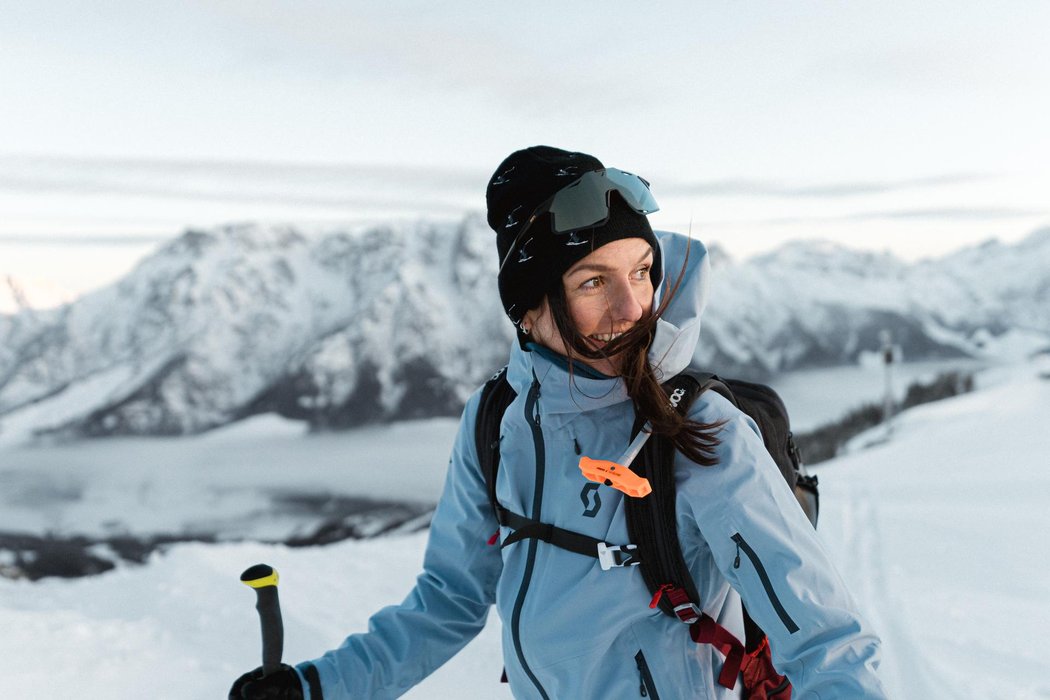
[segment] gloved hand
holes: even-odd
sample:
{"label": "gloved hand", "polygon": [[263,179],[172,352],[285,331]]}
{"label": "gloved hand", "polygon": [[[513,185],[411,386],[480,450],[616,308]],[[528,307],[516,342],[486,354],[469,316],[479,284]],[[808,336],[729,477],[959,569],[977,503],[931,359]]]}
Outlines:
{"label": "gloved hand", "polygon": [[229,700],[303,700],[304,696],[298,675],[292,667],[283,663],[278,670],[264,676],[261,667],[255,669],[239,677],[232,686],[228,695]]}

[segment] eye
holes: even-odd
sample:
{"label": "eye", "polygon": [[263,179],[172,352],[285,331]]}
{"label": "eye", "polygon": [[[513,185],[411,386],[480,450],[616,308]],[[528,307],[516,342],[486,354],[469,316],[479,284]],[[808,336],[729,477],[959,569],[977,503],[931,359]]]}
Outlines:
{"label": "eye", "polygon": [[603,283],[602,277],[598,276],[586,280],[580,284],[580,289],[597,289],[601,287]]}
{"label": "eye", "polygon": [[634,279],[638,281],[643,281],[648,278],[651,267],[651,265],[644,265],[637,269],[634,273]]}

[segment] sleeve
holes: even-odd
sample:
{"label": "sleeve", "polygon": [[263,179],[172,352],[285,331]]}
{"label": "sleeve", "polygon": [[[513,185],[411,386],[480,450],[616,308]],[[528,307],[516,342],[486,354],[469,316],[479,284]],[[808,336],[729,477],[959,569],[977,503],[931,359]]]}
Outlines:
{"label": "sleeve", "polygon": [[468,401],[457,434],[442,495],[431,523],[423,568],[412,591],[400,605],[383,608],[369,619],[369,632],[349,636],[340,647],[296,668],[304,679],[312,666],[316,668],[325,700],[397,697],[429,675],[471,641],[484,627],[503,564],[498,548],[487,545],[488,537],[498,529],[477,460],[474,436],[476,414],[480,391]]}
{"label": "sleeve", "polygon": [[852,698],[886,698],[876,673],[880,656],[880,640],[857,610],[857,606],[771,456],[767,453],[755,423],[719,395],[708,399],[709,392],[697,402],[700,413],[693,418],[703,421],[726,420],[720,433],[719,464],[713,467],[688,466],[688,475],[678,488],[686,491],[686,501],[702,537],[706,540],[716,565],[740,596],[752,617],[768,635],[774,666],[791,681],[795,697]]}

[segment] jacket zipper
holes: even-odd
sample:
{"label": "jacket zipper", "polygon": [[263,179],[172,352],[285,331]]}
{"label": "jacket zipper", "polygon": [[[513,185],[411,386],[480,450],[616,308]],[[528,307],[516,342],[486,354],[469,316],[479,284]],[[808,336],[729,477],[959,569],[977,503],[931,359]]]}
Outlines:
{"label": "jacket zipper", "polygon": [[[542,433],[537,407],[540,391],[539,381],[535,376],[525,404],[525,417],[532,430],[536,459],[536,471],[532,519],[539,521],[541,513],[542,496],[545,464],[545,453]],[[534,568],[538,542],[537,538],[529,538],[525,571],[512,614],[512,636],[517,657],[523,669],[544,700],[550,700],[539,681],[526,662],[520,638],[520,620],[523,606]]]}
{"label": "jacket zipper", "polygon": [[659,696],[656,690],[651,674],[650,670],[644,656],[643,652],[639,650],[635,657],[636,664],[638,668],[640,676],[640,696],[651,698],[651,700],[659,700]]}
{"label": "jacket zipper", "polygon": [[733,565],[734,569],[740,567],[740,558],[739,554],[741,550],[747,555],[757,572],[771,604],[789,633],[793,634],[799,630],[798,626],[789,615],[777,596],[767,573],[757,554],[745,540],[739,532],[731,536],[737,547],[737,554]]}

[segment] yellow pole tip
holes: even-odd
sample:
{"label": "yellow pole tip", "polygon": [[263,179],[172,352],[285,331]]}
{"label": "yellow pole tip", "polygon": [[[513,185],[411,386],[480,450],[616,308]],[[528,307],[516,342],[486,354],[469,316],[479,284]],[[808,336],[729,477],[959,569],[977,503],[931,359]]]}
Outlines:
{"label": "yellow pole tip", "polygon": [[271,586],[277,586],[279,578],[278,572],[271,566],[263,564],[257,564],[244,571],[241,575],[240,580],[247,585],[253,588],[261,588]]}

